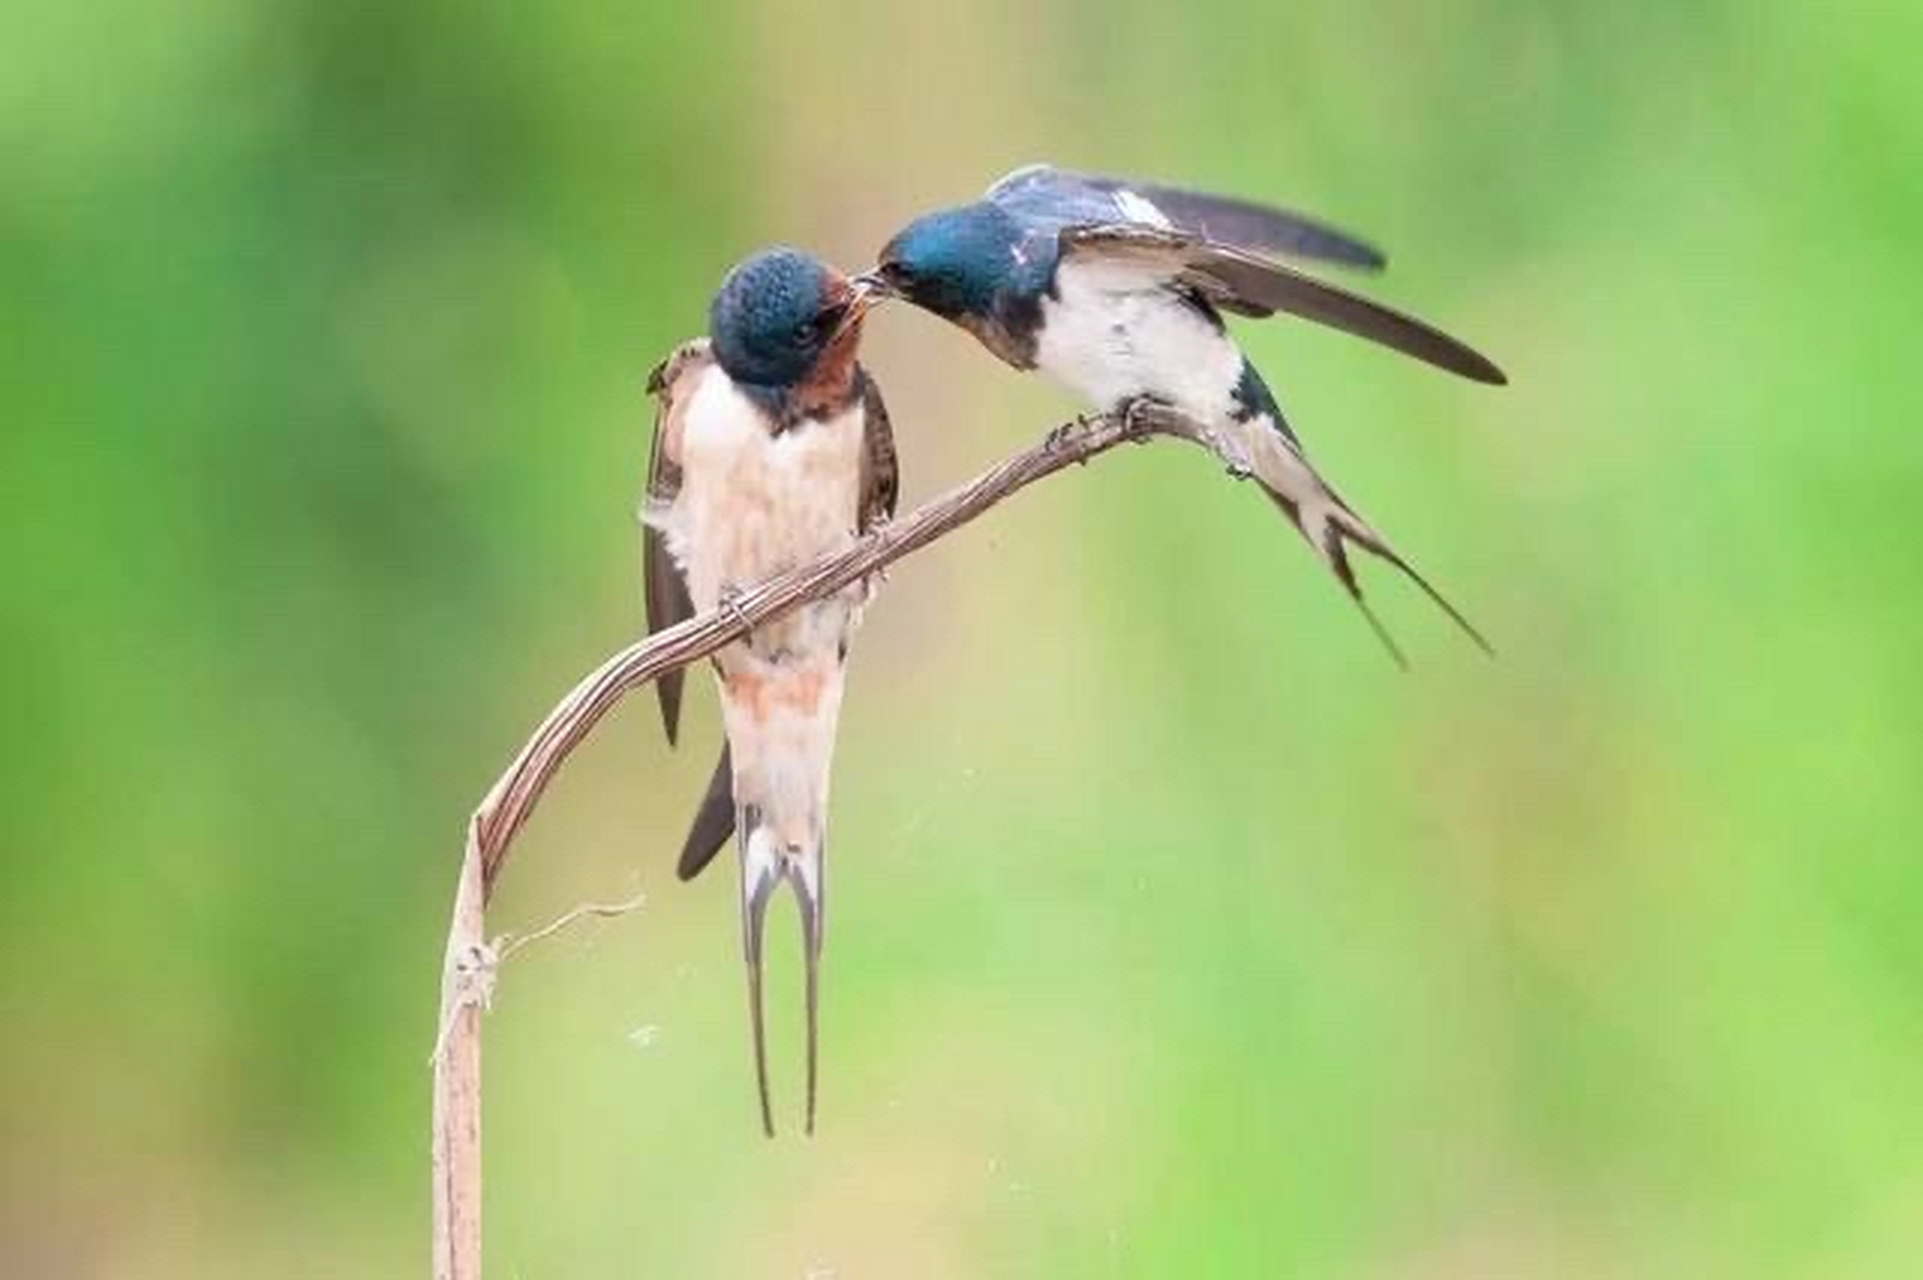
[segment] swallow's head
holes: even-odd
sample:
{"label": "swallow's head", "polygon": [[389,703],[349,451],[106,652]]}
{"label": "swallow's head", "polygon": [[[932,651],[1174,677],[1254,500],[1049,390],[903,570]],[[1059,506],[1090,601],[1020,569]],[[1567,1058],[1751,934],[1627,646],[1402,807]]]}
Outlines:
{"label": "swallow's head", "polygon": [[851,365],[863,314],[881,294],[871,283],[851,281],[811,256],[792,248],[776,247],[758,253],[737,264],[724,279],[710,307],[710,332],[715,356],[726,373],[737,382],[767,388],[791,388],[817,379],[825,366]]}
{"label": "swallow's head", "polygon": [[991,312],[1000,291],[1016,286],[1025,264],[1019,252],[1024,236],[1012,216],[990,202],[979,203],[928,214],[909,224],[884,247],[875,271],[867,278],[877,280],[886,290],[951,321]]}

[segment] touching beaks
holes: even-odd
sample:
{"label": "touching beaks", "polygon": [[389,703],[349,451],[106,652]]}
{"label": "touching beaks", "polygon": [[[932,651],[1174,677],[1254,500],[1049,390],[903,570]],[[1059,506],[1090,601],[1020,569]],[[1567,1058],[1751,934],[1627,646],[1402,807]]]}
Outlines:
{"label": "touching beaks", "polygon": [[775,1136],[768,1076],[763,989],[763,941],[768,903],[783,880],[791,884],[800,910],[804,947],[806,1022],[806,1133],[813,1135],[816,1111],[818,1048],[819,965],[823,934],[824,914],[821,853],[785,856],[750,838],[751,851],[742,866],[743,947],[746,965],[757,1085],[764,1133],[771,1138]]}
{"label": "touching beaks", "polygon": [[851,282],[859,296],[865,296],[870,300],[866,305],[883,300],[903,297],[901,292],[887,277],[880,267],[853,277]]}
{"label": "touching beaks", "polygon": [[851,278],[845,301],[831,304],[834,315],[830,338],[837,339],[851,331],[875,304],[891,295],[880,290],[872,277],[865,275]]}

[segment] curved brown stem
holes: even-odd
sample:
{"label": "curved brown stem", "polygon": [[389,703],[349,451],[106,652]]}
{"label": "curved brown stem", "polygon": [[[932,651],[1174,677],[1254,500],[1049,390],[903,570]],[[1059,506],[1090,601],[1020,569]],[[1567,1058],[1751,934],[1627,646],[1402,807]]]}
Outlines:
{"label": "curved brown stem", "polygon": [[435,1280],[479,1280],[481,1272],[480,1055],[479,1016],[491,987],[497,956],[484,937],[484,914],[515,838],[566,759],[625,693],[706,656],[803,603],[823,599],[946,535],[1033,482],[1090,459],[1124,442],[1165,434],[1207,446],[1193,426],[1179,417],[1152,410],[1080,418],[1051,432],[1043,441],[857,540],[845,549],[766,581],[732,599],[727,608],[697,616],[619,650],[578,682],[545,717],[470,818],[442,973],[439,1036],[433,1060],[433,1245]]}

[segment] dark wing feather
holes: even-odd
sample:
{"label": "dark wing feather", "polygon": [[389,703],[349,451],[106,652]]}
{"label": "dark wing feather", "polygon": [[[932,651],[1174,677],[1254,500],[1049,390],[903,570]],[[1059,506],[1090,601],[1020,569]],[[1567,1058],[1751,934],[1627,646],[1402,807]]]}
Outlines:
{"label": "dark wing feather", "polygon": [[859,489],[858,529],[863,533],[892,517],[896,511],[899,497],[899,465],[890,421],[877,383],[863,371],[864,434]]}
{"label": "dark wing feather", "polygon": [[[681,484],[680,453],[682,418],[694,376],[705,370],[713,358],[705,338],[685,343],[651,372],[646,389],[659,401],[655,431],[651,446],[644,510],[673,503]],[[726,843],[735,829],[731,754],[726,742],[688,832],[677,865],[677,876],[684,881],[696,876]],[[644,522],[643,545],[644,594],[650,634],[695,616],[685,579],[668,548],[664,534]],[[656,679],[656,687],[665,731],[671,745],[676,741],[684,673],[677,671]]]}
{"label": "dark wing feather", "polygon": [[[693,617],[695,612],[683,577],[668,548],[664,535],[644,519],[648,508],[672,504],[680,488],[679,442],[682,412],[686,402],[686,389],[681,382],[689,373],[706,367],[711,358],[705,339],[683,344],[651,372],[647,386],[658,405],[643,503],[642,565],[646,614],[650,635]],[[680,669],[659,677],[655,683],[664,729],[670,745],[676,744],[684,674]]]}
{"label": "dark wing feather", "polygon": [[703,870],[734,833],[736,820],[736,808],[732,792],[732,769],[730,748],[724,741],[718,762],[687,835],[677,866],[677,877],[683,881],[691,880]]}
{"label": "dark wing feather", "polygon": [[1381,251],[1361,239],[1303,215],[1246,200],[1180,188],[1091,175],[1082,179],[1100,191],[1130,192],[1146,200],[1167,217],[1174,228],[1213,243],[1238,247],[1255,253],[1321,261],[1370,270],[1382,270],[1387,260]]}
{"label": "dark wing feather", "polygon": [[1072,227],[1060,233],[1064,259],[1079,255],[1111,261],[1136,261],[1147,271],[1191,289],[1217,307],[1256,318],[1284,312],[1364,338],[1475,381],[1500,385],[1508,380],[1497,366],[1467,345],[1420,320],[1294,270],[1228,246],[1213,244],[1184,234],[1124,224]]}
{"label": "dark wing feather", "polygon": [[[649,634],[657,633],[695,615],[686,584],[668,549],[664,535],[652,527],[643,527],[643,564],[646,610]],[[657,678],[656,690],[665,732],[671,746],[676,744],[684,672],[678,669]]]}

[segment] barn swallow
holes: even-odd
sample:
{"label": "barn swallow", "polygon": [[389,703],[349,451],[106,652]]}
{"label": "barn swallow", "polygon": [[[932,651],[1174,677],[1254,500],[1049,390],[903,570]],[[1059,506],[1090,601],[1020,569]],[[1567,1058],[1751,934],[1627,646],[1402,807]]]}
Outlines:
{"label": "barn swallow", "polygon": [[[778,247],[746,259],[726,275],[710,307],[710,338],[685,344],[649,378],[659,406],[644,509],[644,581],[650,630],[659,630],[700,612],[728,607],[737,592],[840,547],[893,513],[899,485],[892,433],[878,388],[856,359],[863,315],[879,295],[798,251]],[[816,1109],[818,975],[824,928],[824,856],[831,762],[849,647],[871,593],[866,583],[761,626],[713,655],[727,743],[683,847],[677,874],[690,880],[735,833],[741,869],[740,903],[757,1083],[764,1130],[773,1137],[762,999],[762,942],[767,903],[781,882],[791,885],[801,912],[805,954],[807,1129],[812,1134]],[[676,736],[681,690],[678,677],[658,682],[660,709],[670,743]]]}
{"label": "barn swallow", "polygon": [[1042,371],[1104,411],[1130,414],[1152,406],[1173,410],[1198,425],[1234,475],[1253,477],[1335,575],[1399,664],[1403,654],[1366,602],[1349,559],[1348,544],[1357,544],[1406,574],[1486,652],[1490,647],[1475,627],[1320,476],[1262,379],[1223,323],[1223,312],[1257,318],[1285,312],[1367,339],[1477,382],[1502,385],[1507,379],[1492,361],[1422,321],[1283,265],[1280,256],[1377,269],[1385,260],[1371,245],[1317,221],[1239,199],[1034,165],[1007,174],[976,202],[918,217],[886,245],[870,278],[886,290],[966,329],[998,357],[1018,369]]}

